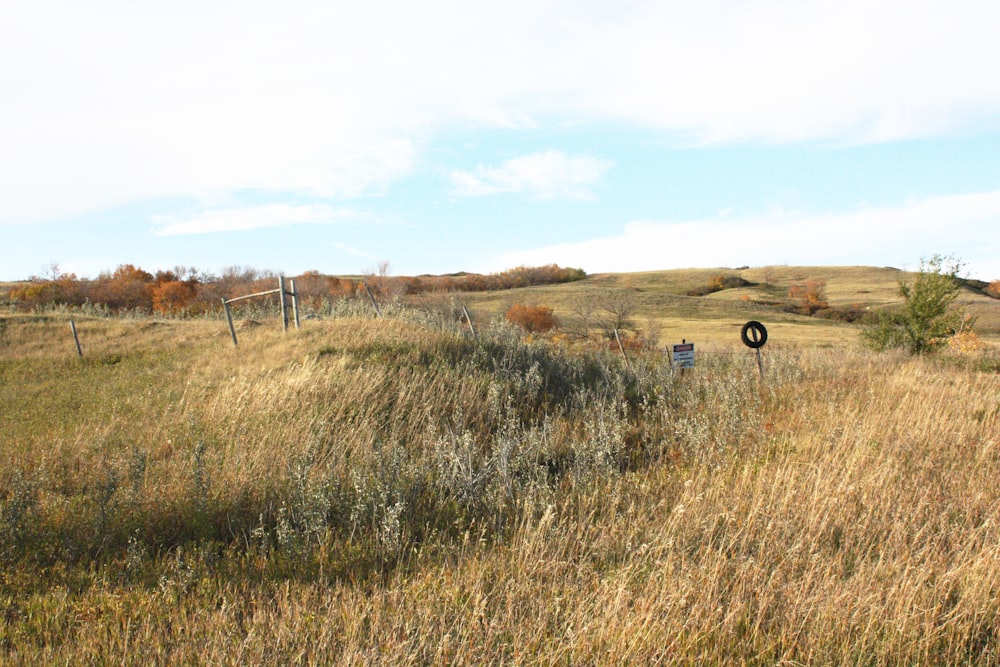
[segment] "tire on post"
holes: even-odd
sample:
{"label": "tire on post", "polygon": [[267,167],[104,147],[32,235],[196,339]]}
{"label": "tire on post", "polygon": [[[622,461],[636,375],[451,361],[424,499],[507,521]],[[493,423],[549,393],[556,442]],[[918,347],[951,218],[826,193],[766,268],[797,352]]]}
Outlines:
{"label": "tire on post", "polygon": [[752,349],[758,349],[764,346],[767,340],[767,331],[763,324],[758,321],[748,321],[743,326],[741,332],[741,338],[743,343],[748,347]]}

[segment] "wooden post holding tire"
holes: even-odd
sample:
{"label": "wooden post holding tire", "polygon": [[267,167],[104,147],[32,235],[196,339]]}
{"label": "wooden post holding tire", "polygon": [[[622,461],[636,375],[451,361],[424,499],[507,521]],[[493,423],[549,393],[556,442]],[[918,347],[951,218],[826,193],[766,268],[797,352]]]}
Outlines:
{"label": "wooden post holding tire", "polygon": [[761,381],[764,379],[764,370],[762,358],[761,349],[767,341],[768,336],[767,331],[763,324],[757,321],[748,321],[743,326],[741,332],[741,341],[748,347],[756,351],[757,358]]}

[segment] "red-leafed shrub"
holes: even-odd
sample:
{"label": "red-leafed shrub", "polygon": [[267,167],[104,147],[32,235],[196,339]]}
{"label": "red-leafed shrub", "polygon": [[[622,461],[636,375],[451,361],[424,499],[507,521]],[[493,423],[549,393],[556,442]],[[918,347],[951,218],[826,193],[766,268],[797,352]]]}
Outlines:
{"label": "red-leafed shrub", "polygon": [[557,323],[551,308],[546,306],[532,306],[521,304],[514,304],[507,312],[505,316],[508,321],[519,326],[529,333],[540,333],[550,331],[556,327]]}

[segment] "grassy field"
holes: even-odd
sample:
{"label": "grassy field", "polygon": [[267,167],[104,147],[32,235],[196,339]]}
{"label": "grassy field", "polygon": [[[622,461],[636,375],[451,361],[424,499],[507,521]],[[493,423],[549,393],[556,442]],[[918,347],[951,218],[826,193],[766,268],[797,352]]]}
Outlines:
{"label": "grassy field", "polygon": [[[580,283],[464,298],[476,312],[477,339],[439,311],[391,306],[382,320],[348,308],[283,335],[274,319],[242,323],[235,349],[221,320],[76,318],[85,356],[77,358],[66,314],[0,315],[0,561],[0,664],[942,664],[1000,664],[1000,377],[996,348],[920,359],[861,350],[854,325],[795,315],[753,305],[808,277],[826,278],[830,303],[881,307],[892,301],[897,272],[782,268],[766,277],[739,271],[752,285],[697,298],[684,295],[712,277],[694,272],[592,277]],[[488,319],[512,299],[547,304],[568,320],[576,292],[622,290],[638,294],[637,321],[653,317],[667,343],[682,337],[701,343],[696,368],[682,375],[654,351],[631,351],[631,372],[607,345],[581,344],[563,335],[528,337]],[[768,323],[762,381],[754,354],[738,343],[739,324],[751,317]],[[996,303],[968,292],[961,301],[979,310],[984,340],[997,342]]]}
{"label": "grassy field", "polygon": [[[720,345],[738,344],[740,328],[747,319],[757,319],[766,323],[773,344],[792,343],[799,346],[839,347],[857,344],[857,327],[838,321],[788,312],[786,307],[795,301],[788,296],[790,287],[812,279],[824,281],[826,297],[831,307],[844,309],[875,310],[899,305],[898,283],[909,275],[893,268],[857,267],[812,267],[776,266],[740,270],[726,269],[699,269],[620,274],[596,274],[577,282],[502,292],[466,295],[462,297],[479,317],[485,319],[500,315],[515,301],[549,306],[567,326],[579,316],[574,311],[574,303],[582,299],[597,302],[607,293],[622,293],[634,303],[636,329],[657,328],[664,344],[687,340]],[[984,340],[994,345],[1000,345],[1000,301],[968,289],[961,289],[956,304],[977,319],[976,330]],[[687,295],[691,291],[703,287],[718,275],[740,277],[750,285],[696,297]]]}

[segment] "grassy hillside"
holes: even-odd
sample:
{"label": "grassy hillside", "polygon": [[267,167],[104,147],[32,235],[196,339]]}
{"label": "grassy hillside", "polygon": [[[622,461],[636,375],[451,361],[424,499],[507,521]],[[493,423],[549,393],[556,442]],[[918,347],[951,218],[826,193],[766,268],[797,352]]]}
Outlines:
{"label": "grassy hillside", "polygon": [[[857,340],[857,327],[845,322],[787,312],[796,301],[789,297],[789,288],[813,279],[824,281],[826,297],[831,308],[875,310],[901,304],[897,283],[909,275],[896,269],[868,267],[810,267],[778,266],[740,270],[724,269],[698,269],[618,274],[596,274],[573,283],[461,296],[481,318],[502,314],[513,301],[549,305],[568,327],[579,317],[574,311],[574,303],[582,299],[598,303],[607,292],[623,292],[634,302],[636,327],[640,330],[657,327],[665,344],[683,339],[721,345],[738,344],[740,327],[749,319],[757,319],[766,323],[773,344],[792,343],[825,347],[855,344]],[[956,304],[978,319],[976,329],[985,340],[1000,345],[1000,301],[963,287]],[[705,287],[715,276],[741,277],[749,285],[720,291],[702,296],[688,296],[689,292]]]}
{"label": "grassy hillside", "polygon": [[[568,313],[574,291],[634,289],[647,316],[671,299],[699,304],[683,315],[660,315],[672,332],[705,327],[695,370],[675,373],[658,353],[630,351],[631,372],[607,346],[583,346],[564,336],[528,338],[485,317],[511,295],[479,295],[476,340],[444,312],[390,306],[382,320],[344,310],[283,335],[275,319],[241,323],[237,348],[221,320],[76,318],[85,356],[77,358],[66,314],[0,316],[0,610],[0,664],[254,664],[1000,664],[1000,486],[1000,365],[991,351],[918,359],[861,351],[850,326],[762,308],[720,292],[701,297],[683,296],[713,275],[670,272],[591,277],[579,283],[519,292]],[[830,301],[891,292],[896,273],[886,273],[882,285],[863,269],[851,284],[845,272],[826,275]],[[736,324],[765,314],[776,341],[764,348],[765,377],[760,380],[755,355],[731,339]],[[745,270],[743,293],[777,295],[785,278],[770,274],[771,288]]]}
{"label": "grassy hillside", "polygon": [[[514,302],[550,306],[566,330],[579,329],[581,303],[590,302],[597,316],[601,314],[601,303],[609,293],[622,295],[632,304],[634,334],[658,333],[664,343],[685,339],[704,343],[728,345],[737,341],[741,325],[750,317],[767,323],[774,344],[793,342],[801,345],[838,346],[856,342],[856,327],[844,322],[842,315],[852,312],[856,315],[900,304],[898,282],[913,277],[894,268],[773,266],[738,269],[690,269],[618,274],[595,274],[578,281],[525,288],[480,292],[429,293],[406,297],[401,283],[379,299],[384,302],[402,298],[404,302],[443,310],[451,303],[464,303],[477,318],[485,321],[503,314]],[[1000,300],[988,297],[980,290],[963,287],[957,304],[977,319],[977,332],[987,341],[1000,346]],[[792,288],[820,280],[829,309],[809,317],[795,312],[796,299],[789,295]],[[704,294],[706,286],[720,277],[738,280],[742,285]],[[13,283],[0,283],[0,308],[5,308]],[[339,276],[340,280],[360,281],[362,276]],[[213,301],[212,310],[219,310]]]}

